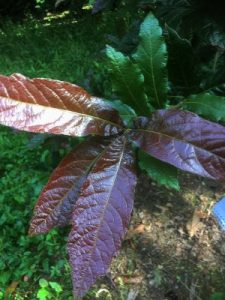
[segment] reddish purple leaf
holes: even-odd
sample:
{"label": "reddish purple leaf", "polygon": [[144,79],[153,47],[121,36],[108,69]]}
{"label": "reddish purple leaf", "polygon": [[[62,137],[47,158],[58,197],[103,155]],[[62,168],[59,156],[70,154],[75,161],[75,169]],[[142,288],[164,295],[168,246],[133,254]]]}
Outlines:
{"label": "reddish purple leaf", "polygon": [[158,110],[153,114],[151,119],[143,118],[139,118],[139,128],[131,132],[132,139],[145,151],[155,157],[163,161],[171,164],[185,171],[191,172],[202,176],[214,179],[225,180],[225,127],[215,123],[205,120],[190,112],[178,110]]}
{"label": "reddish purple leaf", "polygon": [[134,170],[134,160],[131,148],[124,136],[121,136],[116,139],[106,148],[104,153],[99,159],[83,185],[81,195],[76,203],[73,216],[73,227],[69,239],[68,248],[72,270],[73,283],[76,299],[80,299],[95,281],[99,277],[106,273],[112,259],[119,249],[129,223],[133,205],[134,191],[136,183],[136,176]]}
{"label": "reddish purple leaf", "polygon": [[95,138],[80,144],[71,152],[66,156],[52,174],[47,184],[43,190],[36,205],[30,227],[29,233],[31,235],[48,232],[53,226],[63,226],[71,223],[73,208],[79,196],[81,187],[87,177],[88,173],[99,155],[103,152],[107,143]]}
{"label": "reddish purple leaf", "polygon": [[121,129],[121,121],[116,111],[101,99],[93,97],[84,90],[76,85],[65,82],[55,80],[35,78],[37,79],[29,79],[19,74],[15,74],[9,77],[0,76],[0,124],[31,132],[61,134],[75,136],[85,136],[91,134],[95,134],[105,136],[117,134]]}

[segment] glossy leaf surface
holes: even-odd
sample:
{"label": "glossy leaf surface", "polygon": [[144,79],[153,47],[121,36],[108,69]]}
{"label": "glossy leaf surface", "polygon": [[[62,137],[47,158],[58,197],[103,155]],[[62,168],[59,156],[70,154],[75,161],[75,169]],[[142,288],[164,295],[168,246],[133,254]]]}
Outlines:
{"label": "glossy leaf surface", "polygon": [[225,180],[225,127],[215,123],[205,120],[190,112],[178,110],[158,110],[153,114],[151,119],[144,118],[140,118],[138,122],[139,129],[135,130],[131,133],[131,136],[138,146],[139,146],[146,152],[156,158],[173,165],[182,170],[194,173],[208,178]]}
{"label": "glossy leaf surface", "polygon": [[174,167],[151,156],[143,151],[139,150],[138,156],[139,160],[139,165],[142,170],[146,171],[149,177],[156,181],[159,185],[163,185],[167,187],[172,188],[176,190],[180,190],[180,188],[178,178],[177,169]]}
{"label": "glossy leaf surface", "polygon": [[90,141],[83,142],[80,144],[71,152],[66,156],[52,174],[47,184],[43,190],[36,205],[30,227],[29,233],[32,235],[41,233],[45,233],[55,226],[63,226],[71,223],[73,208],[79,196],[81,187],[87,177],[88,173],[99,155],[103,152],[107,143],[97,139],[90,139]]}
{"label": "glossy leaf surface", "polygon": [[167,58],[167,54],[166,45],[164,39],[162,35],[162,30],[159,24],[157,19],[150,13],[145,19],[141,25],[139,34],[140,40],[138,48],[136,54],[133,56],[138,63],[144,75],[145,81],[146,92],[149,97],[152,104],[159,108],[162,107],[166,99],[168,87],[167,68],[166,70]]}
{"label": "glossy leaf surface", "polygon": [[31,132],[61,134],[75,136],[85,136],[91,134],[106,135],[106,136],[118,133],[121,129],[120,125],[121,121],[116,111],[102,100],[91,96],[83,89],[75,85],[65,82],[47,79],[29,79],[19,74],[15,74],[9,77],[0,76],[0,124]]}
{"label": "glossy leaf surface", "polygon": [[111,77],[115,88],[118,93],[118,95],[122,101],[124,103],[131,106],[137,113],[137,114],[144,115],[148,116],[150,112],[150,109],[147,103],[148,101],[147,97],[144,91],[144,77],[138,65],[132,62],[130,58],[122,53],[107,45],[106,53],[109,60],[109,65],[111,73]]}
{"label": "glossy leaf surface", "polygon": [[207,93],[203,93],[201,94],[193,95],[188,98],[184,103],[183,107],[201,115],[213,121],[225,121],[225,97],[218,96]]}
{"label": "glossy leaf surface", "polygon": [[82,188],[81,195],[76,204],[73,216],[73,227],[69,239],[68,247],[72,269],[73,282],[76,299],[80,299],[100,275],[101,276],[105,274],[113,257],[119,249],[129,223],[133,205],[134,195],[134,191],[136,183],[136,176],[134,172],[134,160],[132,151],[124,136],[120,136],[111,143],[106,149],[104,153],[99,159],[89,175]]}

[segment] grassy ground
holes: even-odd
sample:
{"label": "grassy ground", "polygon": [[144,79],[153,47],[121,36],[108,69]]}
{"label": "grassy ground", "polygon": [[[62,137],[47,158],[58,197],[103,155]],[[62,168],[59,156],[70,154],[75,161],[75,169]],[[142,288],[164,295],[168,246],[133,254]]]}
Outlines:
{"label": "grassy ground", "polygon": [[24,24],[14,24],[9,21],[3,24],[0,34],[0,69],[2,74],[9,75],[16,72],[22,73],[29,77],[46,77],[80,83],[85,77],[95,56],[104,45],[103,37],[95,32],[93,39],[88,38],[84,39],[83,36],[87,38],[87,33],[92,25],[90,21],[76,23],[76,21],[71,22],[67,21],[59,22],[31,20]]}

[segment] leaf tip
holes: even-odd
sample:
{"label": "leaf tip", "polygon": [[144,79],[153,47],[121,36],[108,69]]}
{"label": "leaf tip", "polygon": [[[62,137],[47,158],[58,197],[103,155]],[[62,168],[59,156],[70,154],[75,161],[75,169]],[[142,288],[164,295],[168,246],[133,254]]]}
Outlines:
{"label": "leaf tip", "polygon": [[30,227],[28,231],[28,235],[29,237],[33,237],[33,236],[37,235],[37,234],[34,229]]}
{"label": "leaf tip", "polygon": [[47,226],[42,226],[42,224],[37,225],[32,222],[31,223],[28,231],[28,235],[31,237],[41,234],[44,234],[46,233],[51,229],[46,227]]}

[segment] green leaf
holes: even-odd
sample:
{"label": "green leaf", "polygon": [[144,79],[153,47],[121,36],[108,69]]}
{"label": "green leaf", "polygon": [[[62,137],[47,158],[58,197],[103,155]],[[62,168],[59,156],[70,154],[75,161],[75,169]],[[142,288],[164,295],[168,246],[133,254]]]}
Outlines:
{"label": "green leaf", "polygon": [[225,97],[218,96],[207,93],[200,93],[202,94],[193,95],[188,98],[184,103],[183,106],[184,108],[201,115],[213,121],[225,121]]}
{"label": "green leaf", "polygon": [[46,300],[50,295],[49,291],[44,288],[40,288],[42,289],[39,289],[37,294],[37,298],[41,300]]}
{"label": "green leaf", "polygon": [[132,62],[129,57],[125,56],[120,52],[116,51],[113,47],[107,46],[106,53],[109,60],[109,66],[110,68],[112,81],[115,88],[119,95],[121,100],[126,104],[131,106],[137,113],[143,115],[148,116],[151,110],[147,102],[147,97],[144,91],[144,78],[142,73],[137,64]]}
{"label": "green leaf", "polygon": [[195,85],[198,85],[199,83],[197,68],[198,62],[192,48],[190,41],[186,39],[181,38],[177,32],[168,26],[166,26],[168,51],[169,55],[168,56],[168,67],[169,77],[173,84],[189,89]]}
{"label": "green leaf", "polygon": [[42,278],[39,280],[39,286],[42,288],[46,288],[48,285],[48,281]]}
{"label": "green leaf", "polygon": [[148,176],[155,180],[158,184],[163,185],[167,187],[175,189],[175,190],[179,191],[180,188],[177,176],[177,169],[174,167],[155,158],[147,154],[143,151],[139,150],[138,154],[139,158],[139,165],[141,169],[147,172]]}
{"label": "green leaf", "polygon": [[1,269],[0,280],[1,285],[2,284],[6,284],[7,282],[8,281],[9,281],[11,274],[10,272],[6,271],[7,272],[2,272],[2,271]]}
{"label": "green leaf", "polygon": [[61,285],[56,282],[49,282],[49,284],[53,290],[57,293],[61,293],[62,292],[62,288]]}
{"label": "green leaf", "polygon": [[162,34],[162,30],[157,20],[151,12],[145,19],[143,23],[141,24],[139,36],[140,40],[139,45],[137,51],[134,55],[134,58],[138,63],[144,75],[145,84],[146,92],[150,99],[151,103],[155,105],[158,108],[162,107],[166,100],[168,88],[167,67],[167,51],[165,42]]}
{"label": "green leaf", "polygon": [[129,106],[125,104],[119,100],[109,101],[105,100],[108,102],[109,102],[112,107],[118,111],[120,116],[128,127],[130,123],[131,123],[133,119],[137,117],[137,116],[134,110]]}

